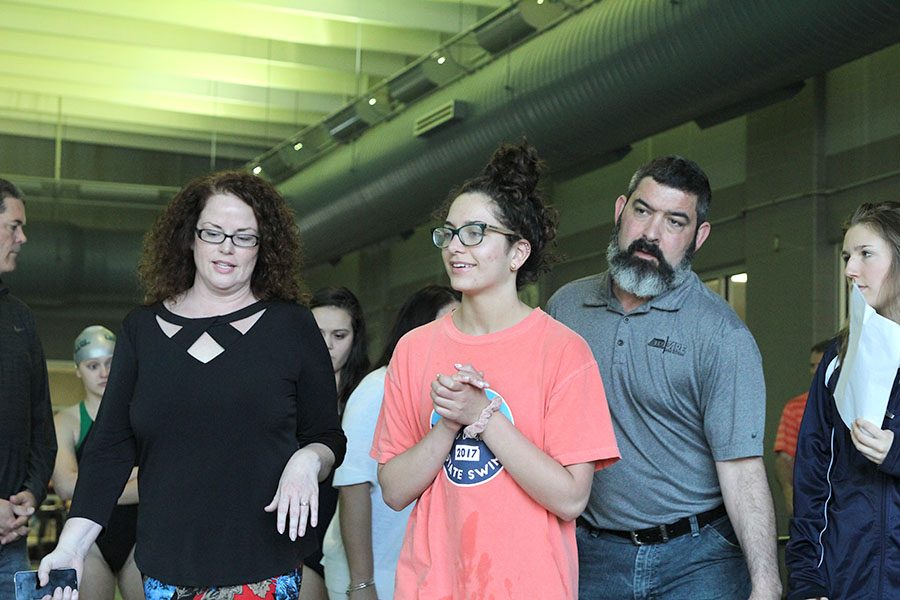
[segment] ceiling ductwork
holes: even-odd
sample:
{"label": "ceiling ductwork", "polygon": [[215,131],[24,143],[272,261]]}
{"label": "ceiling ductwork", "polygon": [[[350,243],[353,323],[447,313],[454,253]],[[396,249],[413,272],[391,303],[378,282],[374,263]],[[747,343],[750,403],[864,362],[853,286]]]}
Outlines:
{"label": "ceiling ductwork", "polygon": [[[56,180],[36,177],[11,177],[24,193],[26,210],[29,220],[25,228],[28,240],[19,256],[17,270],[2,276],[14,291],[34,307],[54,307],[115,305],[130,306],[140,299],[136,270],[141,251],[143,233],[115,230],[114,225],[122,213],[130,215],[141,214],[148,223],[175,194],[178,188],[67,179]],[[105,227],[82,227],[66,222],[63,217],[51,219],[32,218],[34,214],[83,213],[93,211],[104,216],[112,224]]]}
{"label": "ceiling ductwork", "polygon": [[[900,4],[893,0],[759,0],[750,3],[723,0],[604,0],[591,5],[468,76],[435,91],[390,119],[373,127],[349,145],[337,147],[278,185],[295,209],[308,258],[313,264],[334,258],[422,224],[451,187],[476,174],[498,142],[527,135],[554,169],[562,169],[616,155],[631,143],[691,120],[711,124],[759,107],[766,99],[786,98],[797,83],[900,40]],[[417,138],[413,133],[418,119],[453,101],[465,107],[465,116]]]}
{"label": "ceiling ductwork", "polygon": [[[15,294],[20,295],[34,307],[63,307],[75,305],[134,305],[140,298],[136,269],[140,256],[142,236],[133,233],[81,228],[65,223],[43,223],[26,227],[29,241],[23,248],[17,269],[2,278],[11,284]],[[26,195],[26,212],[30,203]]]}
{"label": "ceiling ductwork", "polygon": [[[476,71],[513,48],[574,14],[596,0],[518,0],[496,10],[490,15],[447,40],[428,54],[422,56],[388,78],[379,82],[326,117],[321,122],[309,126],[248,163],[245,168],[275,184],[288,179],[305,165],[317,160],[340,144],[350,143],[376,125],[389,119],[423,97],[465,75]],[[318,133],[322,131],[328,133],[324,138]]]}
{"label": "ceiling ductwork", "polygon": [[[355,123],[326,123],[308,130],[304,137],[279,150],[286,179],[278,186],[295,209],[309,264],[319,264],[421,225],[450,188],[478,172],[498,142],[526,135],[556,171],[585,164],[595,168],[625,156],[631,143],[691,120],[711,125],[797,93],[798,82],[900,41],[900,4],[895,0],[761,0],[746,3],[727,0],[602,0],[591,5],[471,73],[442,86],[434,77],[404,82],[411,99],[417,86],[431,91],[387,120],[373,125],[348,145],[334,141],[342,129],[358,127]],[[6,277],[28,302],[79,304],[100,300],[131,303],[137,296],[135,272],[142,235],[35,221],[17,271]],[[138,188],[126,200],[138,206],[162,204],[175,190]],[[27,207],[59,195],[44,182],[24,182]],[[98,203],[121,201],[114,191],[81,183],[79,197],[99,198]],[[354,109],[354,118],[376,120],[379,100]],[[316,159],[305,159],[304,143],[312,147],[335,143],[331,151]]]}

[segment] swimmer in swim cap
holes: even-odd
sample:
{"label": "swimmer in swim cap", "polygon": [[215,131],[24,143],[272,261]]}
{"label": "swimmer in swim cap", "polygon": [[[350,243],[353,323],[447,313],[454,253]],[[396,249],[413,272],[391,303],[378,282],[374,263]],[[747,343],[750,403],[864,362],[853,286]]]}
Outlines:
{"label": "swimmer in swim cap", "polygon": [[[55,491],[64,500],[71,500],[78,477],[78,466],[86,438],[96,418],[108,380],[116,339],[112,331],[100,325],[93,325],[84,329],[74,341],[73,356],[77,375],[82,381],[84,388],[84,400],[57,413],[55,420],[58,448],[56,462],[52,480]],[[92,546],[85,557],[79,593],[81,598],[95,598],[99,600],[114,600],[117,584],[124,600],[141,600],[143,596],[142,580],[134,561],[133,550],[135,541],[137,513],[137,470],[134,469],[107,528]]]}
{"label": "swimmer in swim cap", "polygon": [[99,325],[93,325],[84,329],[75,340],[73,353],[77,376],[82,379],[89,400],[95,401],[96,406],[92,416],[94,416],[105,388],[116,340],[116,336],[108,329]]}

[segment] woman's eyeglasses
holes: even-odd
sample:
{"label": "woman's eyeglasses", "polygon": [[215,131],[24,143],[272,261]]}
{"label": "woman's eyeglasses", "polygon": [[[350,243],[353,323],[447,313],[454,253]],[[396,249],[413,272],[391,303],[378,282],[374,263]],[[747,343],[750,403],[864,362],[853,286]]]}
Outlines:
{"label": "woman's eyeglasses", "polygon": [[453,236],[457,236],[461,244],[468,247],[478,245],[483,241],[486,231],[492,231],[509,237],[518,238],[519,236],[513,232],[506,230],[484,223],[470,223],[457,228],[453,228],[445,226],[432,228],[432,240],[435,246],[442,249],[448,247],[452,240]]}
{"label": "woman's eyeglasses", "polygon": [[212,244],[221,244],[227,239],[231,239],[234,246],[244,248],[251,248],[259,245],[259,236],[245,233],[226,234],[222,231],[210,229],[201,229],[197,228],[196,233],[198,238],[203,241]]}

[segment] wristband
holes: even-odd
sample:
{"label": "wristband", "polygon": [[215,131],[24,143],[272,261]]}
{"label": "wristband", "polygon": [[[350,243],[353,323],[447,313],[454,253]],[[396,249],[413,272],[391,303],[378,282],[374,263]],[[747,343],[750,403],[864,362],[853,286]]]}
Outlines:
{"label": "wristband", "polygon": [[354,592],[364,589],[371,586],[375,586],[375,581],[373,577],[367,580],[357,584],[349,584],[346,590],[346,593],[348,597]]}
{"label": "wristband", "polygon": [[463,439],[480,439],[480,435],[484,430],[490,417],[499,410],[501,402],[501,396],[495,395],[488,406],[482,412],[477,420],[463,429]]}

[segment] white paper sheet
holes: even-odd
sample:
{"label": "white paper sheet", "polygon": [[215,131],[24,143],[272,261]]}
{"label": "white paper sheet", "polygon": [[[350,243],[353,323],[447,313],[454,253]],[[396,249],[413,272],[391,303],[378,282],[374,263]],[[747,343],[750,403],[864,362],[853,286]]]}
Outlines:
{"label": "white paper sheet", "polygon": [[880,428],[884,419],[894,379],[900,366],[900,325],[878,314],[866,302],[855,283],[851,289],[849,342],[834,395],[840,415],[849,429],[856,418],[864,418]]}

